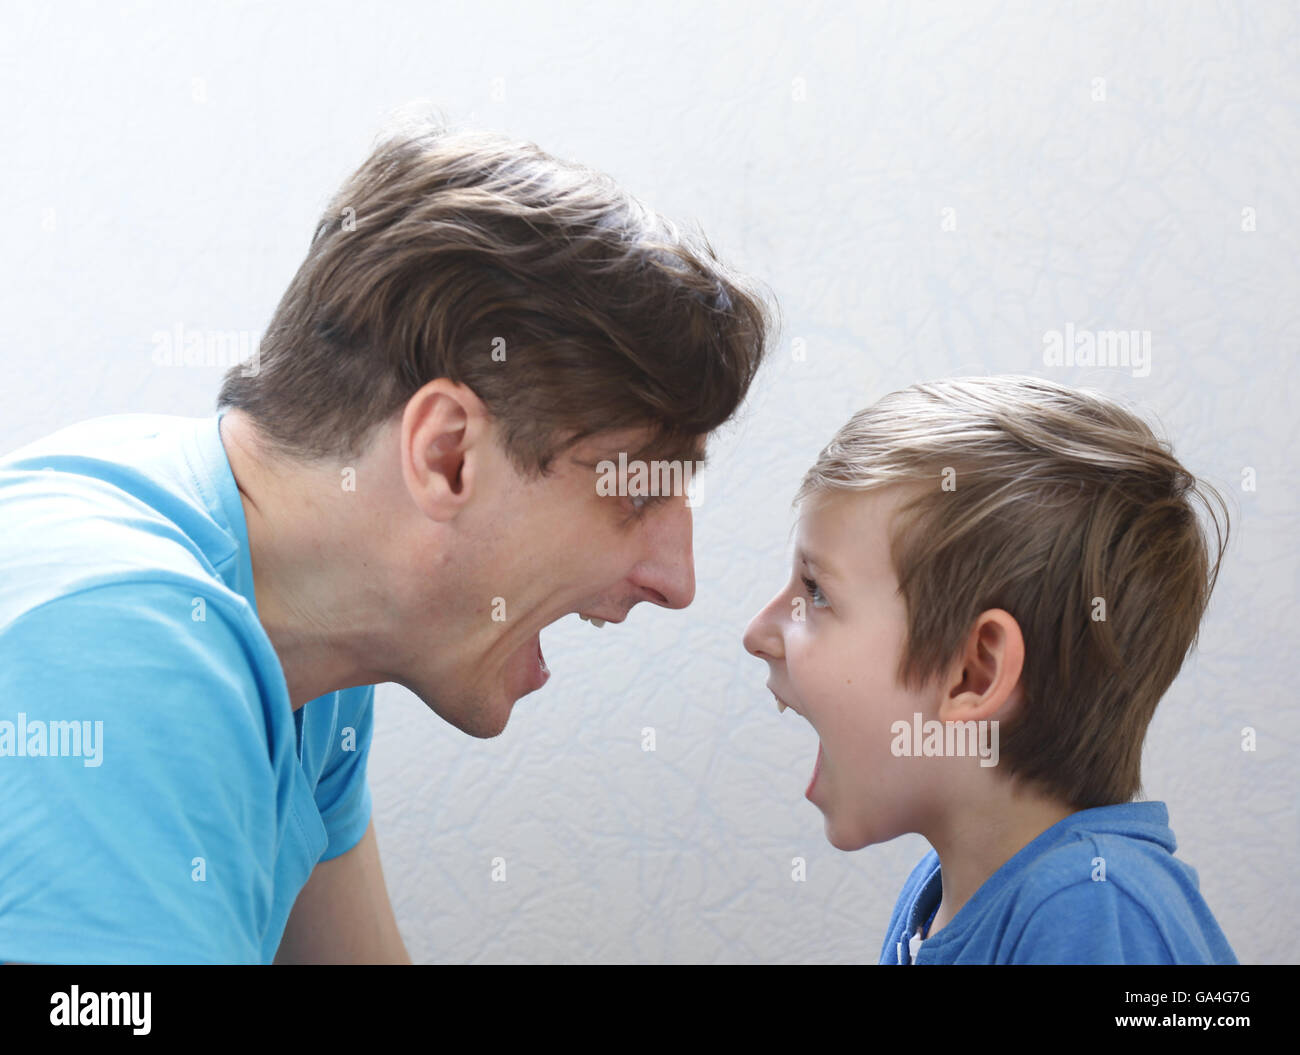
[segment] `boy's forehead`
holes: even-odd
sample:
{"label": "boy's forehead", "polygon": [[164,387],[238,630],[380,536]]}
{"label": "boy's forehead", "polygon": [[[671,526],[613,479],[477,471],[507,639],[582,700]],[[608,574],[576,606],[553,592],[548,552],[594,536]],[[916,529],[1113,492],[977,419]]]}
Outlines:
{"label": "boy's forehead", "polygon": [[902,496],[897,488],[887,487],[860,492],[838,491],[810,500],[801,511],[795,541],[795,558],[817,569],[823,577],[862,582],[893,575],[890,528],[893,513]]}

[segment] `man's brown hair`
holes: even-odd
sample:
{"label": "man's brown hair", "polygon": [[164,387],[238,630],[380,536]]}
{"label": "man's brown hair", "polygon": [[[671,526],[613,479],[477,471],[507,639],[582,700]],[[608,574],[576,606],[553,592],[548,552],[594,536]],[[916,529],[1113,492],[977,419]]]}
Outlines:
{"label": "man's brown hair", "polygon": [[492,414],[512,463],[529,476],[547,473],[556,454],[585,438],[610,429],[648,428],[652,440],[632,457],[696,458],[698,440],[733,416],[764,357],[775,313],[754,285],[720,263],[704,236],[684,233],[598,171],[553,157],[530,143],[487,132],[454,132],[428,118],[391,129],[333,198],[316,228],[308,253],[281,300],[262,340],[258,373],[245,377],[242,364],[226,372],[217,404],[247,411],[275,452],[302,459],[348,458],[426,382],[443,376],[472,389]]}
{"label": "man's brown hair", "polygon": [[[1040,786],[1077,809],[1127,802],[1139,792],[1142,743],[1156,705],[1173,681],[1196,639],[1227,543],[1229,519],[1222,495],[1190,474],[1138,416],[1105,396],[1030,377],[980,377],[912,385],[859,412],[840,430],[806,475],[794,502],[841,491],[868,491],[897,484],[914,488],[917,494],[900,507],[891,535],[893,565],[908,609],[908,637],[896,679],[907,687],[920,688],[954,661],[981,612],[1000,607],[1016,618],[1025,641],[1022,712],[999,729],[1001,760],[1008,773]],[[1208,512],[1216,533],[1213,549],[1196,513],[1197,502]]]}

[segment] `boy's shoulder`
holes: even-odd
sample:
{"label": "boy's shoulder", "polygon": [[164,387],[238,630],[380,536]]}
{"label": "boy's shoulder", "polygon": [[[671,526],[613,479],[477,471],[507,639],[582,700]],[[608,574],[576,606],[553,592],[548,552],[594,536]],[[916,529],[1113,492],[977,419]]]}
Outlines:
{"label": "boy's shoulder", "polygon": [[[1164,802],[1132,802],[1076,812],[1042,833],[989,878],[947,927],[921,945],[916,963],[1236,963],[1236,958],[1200,893],[1196,871],[1173,856],[1176,844]],[[926,860],[912,875],[905,892],[915,903],[933,897],[938,876],[937,858]],[[891,930],[916,919],[917,913],[899,905]]]}
{"label": "boy's shoulder", "polygon": [[1235,959],[1200,892],[1197,871],[1174,856],[1177,846],[1163,802],[1135,802],[1081,811],[1062,822],[1061,831],[1005,883],[1006,927],[1001,940],[1008,962],[1035,963],[1204,963]]}

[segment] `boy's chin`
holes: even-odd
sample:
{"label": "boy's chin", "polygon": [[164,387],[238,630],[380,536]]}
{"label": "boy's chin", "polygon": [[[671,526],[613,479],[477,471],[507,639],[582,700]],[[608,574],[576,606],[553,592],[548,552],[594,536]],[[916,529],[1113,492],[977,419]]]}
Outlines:
{"label": "boy's chin", "polygon": [[836,849],[846,852],[856,851],[879,842],[888,841],[884,838],[876,838],[860,829],[854,830],[847,830],[836,822],[833,817],[828,814],[825,818],[825,834],[828,841]]}

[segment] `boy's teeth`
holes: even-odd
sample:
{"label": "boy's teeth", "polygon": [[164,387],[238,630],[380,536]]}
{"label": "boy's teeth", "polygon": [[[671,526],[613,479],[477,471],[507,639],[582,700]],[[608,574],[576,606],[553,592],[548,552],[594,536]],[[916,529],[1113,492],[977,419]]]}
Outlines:
{"label": "boy's teeth", "polygon": [[602,628],[605,624],[605,620],[594,617],[589,617],[584,615],[580,615],[580,619],[588,622],[595,627]]}
{"label": "boy's teeth", "polygon": [[777,698],[778,708],[778,712],[783,713],[787,706],[781,701]]}

